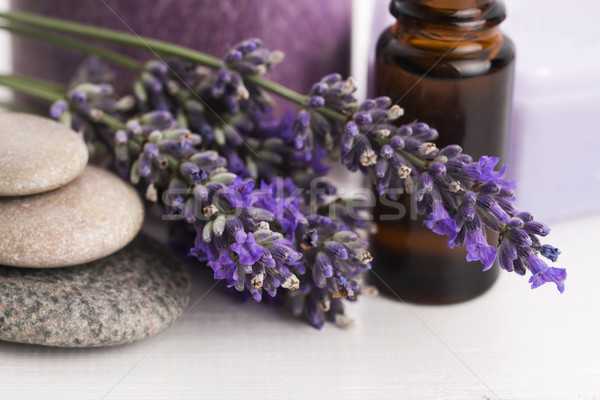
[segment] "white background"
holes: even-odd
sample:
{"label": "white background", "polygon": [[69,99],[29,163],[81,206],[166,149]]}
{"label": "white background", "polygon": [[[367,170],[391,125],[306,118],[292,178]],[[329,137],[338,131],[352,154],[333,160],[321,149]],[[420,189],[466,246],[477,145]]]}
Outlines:
{"label": "white background", "polygon": [[[365,297],[349,308],[349,314],[356,319],[356,326],[347,332],[329,325],[320,332],[290,317],[283,311],[252,303],[240,304],[218,290],[210,290],[212,281],[193,266],[194,285],[192,301],[184,317],[171,329],[146,341],[116,348],[74,350],[49,348],[0,342],[0,399],[91,399],[152,398],[197,399],[233,398],[302,399],[306,398],[377,399],[600,399],[600,319],[597,290],[600,274],[596,249],[600,217],[587,213],[585,217],[569,219],[554,225],[550,240],[563,250],[559,265],[568,267],[567,291],[562,296],[550,285],[530,292],[525,278],[505,273],[489,292],[475,300],[462,304],[441,307],[409,305],[383,297]],[[6,35],[0,36],[0,72],[6,72],[10,64]],[[598,142],[595,138],[588,146],[595,153]],[[596,203],[597,199],[583,194],[585,200]],[[533,163],[526,168],[544,169],[538,164]],[[526,43],[513,35],[520,52],[519,42]],[[0,9],[6,7],[7,1],[0,1]],[[597,7],[590,6],[589,13],[596,12]],[[509,9],[517,6],[510,0]],[[527,104],[535,105],[539,99]]]}
{"label": "white background", "polygon": [[[11,71],[10,37],[6,32],[0,31],[0,73],[7,73]],[[7,100],[9,97],[9,91],[3,88],[0,88],[0,100]],[[8,7],[8,0],[0,0],[0,10],[6,10]]]}

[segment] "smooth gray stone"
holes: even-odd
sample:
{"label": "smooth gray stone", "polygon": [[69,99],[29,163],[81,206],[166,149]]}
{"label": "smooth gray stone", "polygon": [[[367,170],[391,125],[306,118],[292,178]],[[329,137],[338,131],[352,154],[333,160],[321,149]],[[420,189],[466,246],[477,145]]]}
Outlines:
{"label": "smooth gray stone", "polygon": [[46,267],[60,267],[83,264],[104,257],[121,249],[138,234],[144,219],[144,206],[134,187],[108,171],[88,165],[81,174],[71,183],[52,191],[30,196],[4,198],[0,196],[0,264],[12,266],[41,268]]}
{"label": "smooth gray stone", "polygon": [[0,340],[60,347],[96,347],[117,345],[142,340],[159,332],[174,323],[182,313],[189,301],[190,278],[181,261],[162,245],[146,236],[138,236],[134,241],[122,250],[107,257],[84,265],[54,269],[32,269],[0,266]]}
{"label": "smooth gray stone", "polygon": [[17,196],[28,195],[45,192],[65,185],[77,177],[84,169],[88,160],[88,150],[81,135],[61,124],[50,119],[28,114],[0,112],[0,196]]}

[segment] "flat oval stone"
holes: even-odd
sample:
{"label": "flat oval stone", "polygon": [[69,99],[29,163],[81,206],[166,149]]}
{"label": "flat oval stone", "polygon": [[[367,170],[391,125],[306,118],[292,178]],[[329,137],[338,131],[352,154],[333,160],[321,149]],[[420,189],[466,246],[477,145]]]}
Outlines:
{"label": "flat oval stone", "polygon": [[76,178],[84,169],[88,160],[88,150],[81,136],[63,125],[50,119],[27,114],[1,112],[0,117],[0,196],[16,196],[27,195],[45,192],[62,186]]}
{"label": "flat oval stone", "polygon": [[181,261],[175,257],[162,245],[145,236],[139,236],[130,244],[120,251],[103,259],[83,265],[57,269],[25,269],[0,266],[0,340],[59,347],[93,347],[117,345],[141,340],[157,333],[169,326],[177,320],[189,302],[190,278]]}
{"label": "flat oval stone", "polygon": [[106,256],[122,248],[134,238],[141,227],[144,216],[143,203],[134,188],[113,174],[96,167],[88,166],[74,181],[65,186],[50,192],[29,196],[6,198],[0,198],[0,264],[5,265],[25,267],[58,267],[81,264]]}

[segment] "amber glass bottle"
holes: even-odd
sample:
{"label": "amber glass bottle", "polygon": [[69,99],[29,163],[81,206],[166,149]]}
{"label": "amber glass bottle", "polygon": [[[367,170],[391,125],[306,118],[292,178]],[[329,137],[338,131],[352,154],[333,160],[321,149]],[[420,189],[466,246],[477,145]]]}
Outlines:
{"label": "amber glass bottle", "polygon": [[[396,24],[382,33],[377,45],[375,91],[377,95],[387,95],[405,109],[405,115],[400,122],[407,123],[417,120],[425,122],[439,131],[438,148],[453,143],[463,146],[464,151],[476,158],[482,155],[503,156],[509,120],[514,64],[514,44],[501,34],[498,25],[505,17],[505,7],[499,0],[393,0],[389,8],[397,20]],[[422,219],[416,217],[408,194],[400,200],[406,209],[406,214],[402,219],[393,221],[378,221],[378,232],[371,237],[375,258],[374,271],[380,279],[375,279],[383,293],[392,291],[405,300],[428,303],[448,303],[466,300],[484,292],[494,283],[498,274],[498,265],[483,273],[481,264],[466,262],[464,250],[448,250],[445,237],[435,235],[423,226]],[[398,212],[380,204],[376,208],[375,217]],[[496,240],[492,234],[488,238],[491,244]]]}

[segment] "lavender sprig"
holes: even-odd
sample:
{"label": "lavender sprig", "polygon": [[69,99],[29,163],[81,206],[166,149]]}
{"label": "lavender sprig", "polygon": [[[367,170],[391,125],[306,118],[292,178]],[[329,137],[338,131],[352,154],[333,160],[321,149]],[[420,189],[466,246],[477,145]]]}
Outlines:
{"label": "lavender sprig", "polygon": [[[497,172],[498,158],[485,156],[474,162],[471,156],[462,153],[460,146],[451,145],[439,150],[433,142],[438,136],[438,132],[423,123],[415,123],[398,127],[392,123],[404,113],[398,106],[392,106],[389,98],[381,97],[363,102],[351,121],[346,123],[344,135],[341,140],[342,161],[351,171],[360,170],[368,176],[379,194],[397,198],[400,193],[412,194],[416,197],[417,212],[427,217],[423,224],[435,233],[448,236],[450,247],[467,247],[467,261],[481,261],[487,271],[498,258],[502,269],[524,275],[528,269],[532,275],[530,282],[533,289],[547,282],[554,282],[560,292],[564,291],[566,269],[547,266],[540,256],[556,262],[559,250],[549,245],[542,245],[539,239],[549,233],[549,227],[534,220],[530,213],[517,211],[513,204],[515,183],[505,180],[506,164]],[[498,245],[488,244],[485,227],[499,233]]]}
{"label": "lavender sprig", "polygon": [[[349,231],[349,227],[313,213],[319,207],[324,213],[328,206],[327,198],[320,195],[318,207],[309,203],[310,197],[300,189],[310,186],[314,177],[323,175],[328,169],[321,163],[326,152],[315,148],[308,157],[293,146],[292,121],[287,117],[280,121],[269,119],[269,110],[255,102],[259,93],[248,90],[248,98],[237,98],[240,106],[233,108],[217,106],[226,104],[219,92],[223,70],[207,74],[195,68],[184,68],[181,62],[170,60],[169,64],[153,61],[146,63],[128,98],[135,99],[133,107],[118,107],[115,92],[107,82],[85,83],[75,82],[65,99],[55,103],[52,108],[54,117],[64,119],[67,114],[73,127],[85,125],[94,147],[105,146],[113,151],[110,163],[121,176],[137,185],[149,201],[158,202],[161,198],[171,218],[184,220],[195,229],[195,244],[189,253],[213,269],[216,279],[223,279],[228,286],[248,293],[258,302],[264,294],[275,296],[279,290],[292,291],[302,288],[304,315],[316,326],[321,327],[325,318],[347,326],[350,320],[343,314],[342,298],[352,299],[359,290],[360,274],[368,268],[366,242]],[[90,110],[122,122],[119,129],[107,129]],[[310,230],[325,235],[310,248],[302,240]],[[315,310],[312,300],[320,297],[323,304],[333,297],[334,307]],[[352,239],[338,244],[335,239],[327,236],[334,232],[348,232]],[[209,93],[204,99],[206,106],[194,105],[194,98],[201,93]],[[329,183],[319,183],[315,188],[324,188],[327,195],[336,191]],[[189,128],[201,120],[201,134],[192,133]],[[93,61],[87,68],[104,68],[103,64]],[[108,76],[92,70],[83,75]],[[290,174],[296,179],[282,179],[279,174]],[[209,111],[211,105],[220,112],[216,115]],[[87,96],[89,90],[102,96]],[[322,272],[325,261],[332,265]],[[337,247],[337,259],[331,251]],[[178,68],[183,75],[172,72]]]}
{"label": "lavender sprig", "polygon": [[[456,145],[438,149],[434,143],[438,132],[421,122],[398,127],[396,121],[404,112],[384,96],[358,104],[352,93],[357,89],[352,79],[342,80],[338,74],[329,75],[314,85],[295,119],[272,120],[267,96],[252,83],[254,78],[269,69],[280,57],[261,47],[259,42],[251,40],[235,46],[214,73],[183,60],[149,61],[142,70],[131,93],[118,100],[106,82],[76,83],[64,101],[55,103],[52,110],[54,117],[74,116],[70,123],[84,125],[98,141],[114,151],[113,166],[142,188],[151,202],[163,198],[171,215],[189,222],[197,234],[191,254],[211,266],[216,278],[260,301],[265,293],[273,297],[279,288],[296,290],[288,296],[296,314],[304,314],[313,325],[320,327],[326,319],[348,326],[341,299],[352,299],[360,290],[361,274],[370,268],[371,257],[366,248],[366,242],[349,229],[358,227],[339,201],[327,198],[336,191],[325,182],[326,195],[317,196],[315,204],[301,191],[326,172],[322,159],[336,150],[347,169],[365,172],[380,194],[396,198],[404,192],[416,196],[417,211],[428,219],[423,223],[435,233],[449,236],[449,246],[466,246],[468,261],[480,260],[487,270],[498,257],[502,268],[522,274],[530,270],[532,288],[553,281],[562,293],[566,270],[548,266],[539,256],[555,261],[560,252],[552,246],[542,245],[539,238],[548,234],[548,228],[513,207],[514,185],[504,179],[505,167],[497,171],[498,158],[484,157],[475,162]],[[99,124],[99,115],[123,122],[119,130]],[[499,244],[487,243],[486,227],[499,233]],[[123,107],[124,99],[134,98],[134,106]],[[342,219],[334,221],[323,215],[330,213]],[[88,73],[89,77],[109,75]]]}

